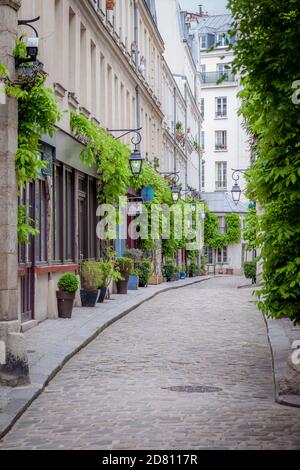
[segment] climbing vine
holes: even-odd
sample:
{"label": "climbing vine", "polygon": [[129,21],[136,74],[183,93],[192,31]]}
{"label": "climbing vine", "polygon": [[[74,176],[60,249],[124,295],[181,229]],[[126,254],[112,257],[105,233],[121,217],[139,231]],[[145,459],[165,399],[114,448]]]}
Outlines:
{"label": "climbing vine", "polygon": [[89,166],[95,165],[101,178],[102,187],[99,196],[99,202],[111,203],[115,203],[117,198],[126,195],[130,180],[130,171],[128,162],[130,155],[130,147],[115,139],[102,128],[98,126],[84,116],[75,113],[71,113],[70,123],[73,134],[81,140],[85,144],[85,148],[81,152],[82,161]]}
{"label": "climbing vine", "polygon": [[219,228],[219,223],[218,216],[212,212],[206,207],[205,230],[205,244],[210,247],[214,249],[219,249],[225,246],[232,244],[240,243],[241,237],[241,223],[239,215],[235,213],[231,213],[226,215],[226,233],[220,233]]}
{"label": "climbing vine", "polygon": [[[47,74],[38,67],[32,64],[29,64],[18,72],[18,76],[16,80],[11,80],[9,74],[8,69],[2,64],[0,64],[0,77],[4,83],[6,94],[18,100],[18,145],[16,155],[16,170],[18,186],[22,189],[28,183],[36,179],[39,175],[41,171],[47,164],[47,162],[42,161],[39,149],[41,139],[44,134],[53,135],[56,122],[60,120],[61,114],[58,105],[52,90],[45,85]],[[18,239],[20,243],[24,242],[28,243],[30,235],[34,236],[38,233],[27,214],[26,206],[20,205],[18,211]],[[24,57],[26,46],[19,40],[17,40],[14,55],[20,58]]]}
{"label": "climbing vine", "polygon": [[300,4],[294,0],[230,0],[229,3],[234,19],[233,35],[238,31],[238,40],[234,47],[235,57],[233,65],[235,72],[241,75],[243,88],[240,94],[242,102],[241,110],[252,142],[253,153],[257,158],[248,173],[248,191],[251,198],[259,202],[262,212],[260,219],[260,232],[257,241],[261,247],[261,260],[263,271],[263,284],[258,294],[258,305],[265,314],[276,318],[287,316],[296,323],[300,323],[300,154],[300,118],[298,100],[293,98],[299,86],[300,68]]}

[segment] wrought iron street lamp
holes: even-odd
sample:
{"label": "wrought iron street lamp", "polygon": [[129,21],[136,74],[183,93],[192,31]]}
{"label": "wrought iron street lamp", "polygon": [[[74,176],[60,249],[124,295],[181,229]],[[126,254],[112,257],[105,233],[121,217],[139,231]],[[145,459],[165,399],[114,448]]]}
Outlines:
{"label": "wrought iron street lamp", "polygon": [[140,176],[142,171],[144,160],[142,157],[140,149],[140,144],[142,140],[141,133],[142,128],[136,129],[107,129],[107,132],[114,133],[121,132],[122,134],[114,139],[118,140],[132,133],[136,135],[130,140],[135,147],[134,151],[133,151],[129,160],[129,164],[131,171],[132,175],[136,177]]}
{"label": "wrought iron street lamp", "polygon": [[176,204],[178,201],[180,197],[181,193],[181,191],[179,187],[175,185],[171,188],[172,194],[172,198],[174,203]]}
{"label": "wrought iron street lamp", "polygon": [[38,53],[39,42],[39,38],[37,29],[31,24],[37,22],[40,18],[40,16],[31,20],[19,20],[18,23],[19,26],[26,26],[32,29],[35,33],[35,37],[29,37],[21,36],[20,40],[23,41],[26,46],[27,52],[27,58],[21,58],[17,57],[15,60],[17,69],[22,63],[36,62]]}
{"label": "wrought iron street lamp", "polygon": [[173,202],[176,203],[178,202],[181,194],[181,189],[178,185],[180,172],[159,172],[156,168],[157,173],[158,173],[162,176],[168,177],[172,177],[173,179],[173,184],[171,188]]}
{"label": "wrought iron street lamp", "polygon": [[235,183],[231,191],[232,199],[235,205],[237,206],[239,203],[241,199],[241,196],[243,192],[239,184],[240,177],[240,173],[244,174],[247,170],[245,169],[232,169],[233,172],[232,177]]}

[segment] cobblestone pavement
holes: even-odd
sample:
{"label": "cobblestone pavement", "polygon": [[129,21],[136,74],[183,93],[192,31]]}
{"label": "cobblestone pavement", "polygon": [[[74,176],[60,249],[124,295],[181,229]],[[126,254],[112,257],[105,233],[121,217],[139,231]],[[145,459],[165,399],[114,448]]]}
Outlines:
{"label": "cobblestone pavement", "polygon": [[[1,449],[226,449],[300,449],[300,409],[281,406],[275,403],[271,359],[264,320],[251,302],[251,289],[236,289],[241,282],[241,278],[217,278],[201,284],[165,293],[145,304],[106,330],[90,345],[71,360],[50,384],[43,394],[37,399],[0,444]],[[189,385],[219,387],[221,391],[206,393],[186,393],[167,390],[168,387]]]}

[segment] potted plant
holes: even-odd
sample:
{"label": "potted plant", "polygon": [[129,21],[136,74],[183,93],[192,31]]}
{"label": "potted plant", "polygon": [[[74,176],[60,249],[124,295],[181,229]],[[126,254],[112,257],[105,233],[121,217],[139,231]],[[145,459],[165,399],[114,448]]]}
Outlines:
{"label": "potted plant", "polygon": [[188,268],[189,276],[190,277],[195,277],[196,274],[197,266],[193,261],[189,266]]}
{"label": "potted plant", "polygon": [[257,264],[256,260],[252,260],[254,261],[249,261],[245,262],[243,267],[245,276],[248,279],[252,279],[252,284],[256,284],[257,278]]}
{"label": "potted plant", "polygon": [[58,284],[58,290],[56,294],[57,298],[57,301],[59,318],[70,319],[72,316],[73,307],[74,303],[75,295],[79,287],[79,283],[78,279],[76,275],[71,273],[69,273],[64,275],[59,279]]}
{"label": "potted plant", "polygon": [[143,254],[142,250],[136,249],[128,249],[124,252],[124,256],[133,260],[134,266],[134,270],[129,277],[128,284],[128,289],[131,290],[138,290],[139,284],[139,275],[137,267],[139,262],[142,258]]}
{"label": "potted plant", "polygon": [[117,286],[118,294],[125,295],[128,293],[128,285],[129,277],[132,273],[134,269],[134,265],[133,260],[127,257],[121,257],[116,259],[116,267],[117,271],[121,274],[122,280],[117,281]]}
{"label": "potted plant", "polygon": [[180,266],[179,271],[179,279],[181,280],[185,280],[186,278],[186,267],[184,266]]}
{"label": "potted plant", "polygon": [[147,287],[150,278],[152,273],[152,263],[150,259],[144,259],[137,263],[136,268],[138,274],[139,282],[139,287]]}
{"label": "potted plant", "polygon": [[163,266],[163,274],[167,281],[167,282],[171,282],[173,279],[174,274],[175,270],[174,265],[172,264],[167,264]]}
{"label": "potted plant", "polygon": [[95,307],[99,296],[99,287],[102,282],[102,277],[99,263],[95,261],[84,261],[81,266],[81,272],[82,288],[80,293],[81,297],[82,307]]}

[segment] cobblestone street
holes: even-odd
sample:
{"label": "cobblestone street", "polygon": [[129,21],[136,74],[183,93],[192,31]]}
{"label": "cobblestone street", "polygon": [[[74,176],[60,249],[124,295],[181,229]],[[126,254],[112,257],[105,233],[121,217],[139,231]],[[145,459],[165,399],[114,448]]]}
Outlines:
{"label": "cobblestone street", "polygon": [[[107,329],[91,344],[71,360],[49,385],[45,391],[30,407],[0,444],[0,449],[255,449],[300,449],[300,409],[281,406],[275,403],[271,358],[264,320],[251,301],[251,289],[236,289],[245,281],[240,278],[223,277],[159,295]],[[187,393],[194,390],[174,391],[167,388],[179,386],[200,386],[217,387],[218,391]]]}

